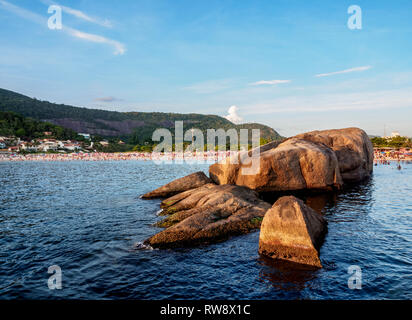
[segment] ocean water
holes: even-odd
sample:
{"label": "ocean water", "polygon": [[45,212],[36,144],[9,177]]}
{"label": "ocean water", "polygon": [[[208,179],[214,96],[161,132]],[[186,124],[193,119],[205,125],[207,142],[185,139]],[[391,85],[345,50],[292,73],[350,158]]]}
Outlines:
{"label": "ocean water", "polygon": [[[199,170],[207,172],[208,166],[197,164],[190,165],[174,164],[157,165],[149,161],[103,162],[0,162],[0,299],[185,299],[412,299],[412,164],[406,165],[398,171],[395,164],[375,166],[373,177],[367,182],[347,188],[339,193],[304,198],[307,203],[328,219],[328,231],[320,255],[324,268],[319,270],[300,270],[286,264],[266,260],[258,255],[258,231],[220,243],[191,249],[161,250],[141,250],[138,244],[162,229],[151,226],[161,218],[156,215],[161,200],[142,200],[138,196],[174,179]],[[56,264],[62,269],[62,290],[48,289],[48,267]],[[347,268],[353,264],[361,268],[362,289],[350,289],[347,284],[351,276]]]}

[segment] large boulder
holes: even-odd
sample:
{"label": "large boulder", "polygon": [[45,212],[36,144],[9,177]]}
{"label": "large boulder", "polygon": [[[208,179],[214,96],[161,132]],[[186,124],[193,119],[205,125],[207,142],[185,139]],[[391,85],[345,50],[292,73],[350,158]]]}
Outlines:
{"label": "large boulder", "polygon": [[[325,190],[330,190],[334,188],[340,188],[342,184],[337,158],[334,152],[324,144],[308,141],[301,139],[291,138],[280,144],[267,145],[260,147],[260,153],[256,161],[259,161],[259,169],[257,173],[252,175],[248,174],[244,174],[243,169],[251,165],[239,160],[237,165],[232,158],[228,158],[219,163],[210,166],[209,173],[212,180],[216,183],[221,185],[230,184],[246,186],[259,192],[284,191],[288,191],[308,189]],[[253,153],[248,152],[253,156]]]}
{"label": "large boulder", "polygon": [[198,188],[187,191],[167,199],[162,202],[162,206],[164,210],[169,216],[156,225],[167,228],[166,229],[146,240],[145,243],[157,248],[164,248],[192,246],[204,243],[211,243],[220,241],[234,235],[244,234],[260,227],[261,222],[265,213],[272,205],[259,199],[256,192],[247,188],[233,185],[222,185],[208,184]]}
{"label": "large boulder", "polygon": [[203,172],[199,171],[191,174],[187,176],[177,179],[165,185],[143,195],[142,194],[142,198],[147,199],[156,198],[169,197],[185,191],[199,187],[212,182]]}
{"label": "large boulder", "polygon": [[265,215],[261,227],[259,241],[259,253],[267,257],[295,262],[316,267],[322,267],[319,257],[319,249],[321,245],[327,229],[327,224],[322,215],[318,213],[303,203],[303,201],[293,196],[286,196],[278,199],[272,207]]}
{"label": "large boulder", "polygon": [[343,180],[349,182],[357,182],[369,177],[373,170],[373,146],[366,132],[358,128],[347,128],[343,129],[338,129],[307,132],[294,137],[297,138],[324,144],[331,148],[336,154],[339,164],[340,172]]}

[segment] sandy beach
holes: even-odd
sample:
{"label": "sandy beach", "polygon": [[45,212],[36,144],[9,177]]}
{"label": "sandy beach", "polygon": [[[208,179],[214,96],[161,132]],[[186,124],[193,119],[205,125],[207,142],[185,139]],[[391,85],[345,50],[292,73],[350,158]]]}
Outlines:
{"label": "sandy beach", "polygon": [[[163,154],[158,153],[140,152],[110,153],[95,152],[93,153],[60,153],[62,154],[52,153],[23,154],[15,153],[0,153],[0,161],[12,161],[16,162],[23,161],[113,161],[132,160],[147,161],[151,160],[156,161],[172,161],[181,160],[190,161],[215,162],[235,153],[228,151],[226,152],[206,152],[189,154],[191,153],[180,154],[175,152]],[[407,154],[397,153],[381,152],[375,149],[374,154],[374,164],[388,164],[395,161],[398,162],[412,162],[412,156]]]}
{"label": "sandy beach", "polygon": [[115,153],[106,153],[97,152],[93,153],[64,153],[60,154],[52,153],[25,154],[11,153],[4,153],[0,154],[0,161],[12,161],[16,162],[23,161],[111,161],[132,160],[149,161],[147,160],[162,161],[172,161],[176,160],[195,161],[210,161],[214,162],[222,159],[234,153],[228,152],[211,152],[197,153],[189,154],[191,153],[180,154],[175,152],[163,154],[159,153],[137,152]]}

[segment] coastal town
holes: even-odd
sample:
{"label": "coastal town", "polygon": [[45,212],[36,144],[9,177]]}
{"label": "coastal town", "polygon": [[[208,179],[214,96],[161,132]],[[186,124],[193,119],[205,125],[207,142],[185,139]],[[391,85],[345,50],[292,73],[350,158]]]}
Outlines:
{"label": "coastal town", "polygon": [[[55,138],[51,132],[43,132],[44,138],[39,138],[28,140],[13,136],[0,136],[0,158],[4,158],[5,156],[16,157],[17,155],[22,156],[36,155],[38,157],[42,157],[47,158],[47,155],[54,155],[85,154],[94,153],[103,148],[109,146],[110,142],[104,139],[96,142],[91,140],[90,134],[78,133],[78,137],[82,138],[82,141],[72,140],[62,140]],[[121,145],[125,143],[120,140],[116,143]]]}
{"label": "coastal town", "polygon": [[111,142],[105,139],[94,142],[90,134],[78,133],[78,136],[84,138],[84,141],[68,140],[59,140],[53,137],[51,132],[44,132],[43,135],[49,138],[34,139],[29,141],[13,136],[5,137],[0,135],[0,161],[70,161],[74,160],[91,161],[126,160],[175,160],[180,159],[200,161],[216,161],[231,155],[231,151],[210,151],[198,153],[185,153],[184,155],[174,152],[159,154],[161,153],[139,151],[119,152],[109,152],[104,149],[115,143],[119,145],[126,144],[122,141]]}
{"label": "coastal town", "polygon": [[[28,141],[15,136],[0,136],[0,161],[69,161],[73,160],[92,161],[127,160],[176,160],[181,159],[199,161],[218,161],[234,153],[227,151],[211,151],[188,153],[182,154],[174,152],[163,154],[146,151],[110,152],[106,150],[113,143],[120,145],[125,145],[123,141],[110,142],[104,139],[97,141],[93,141],[91,134],[81,133],[77,134],[83,141],[71,140],[60,140],[55,138],[51,132],[43,132],[44,138],[39,138]],[[386,145],[395,139],[402,139],[410,142],[410,138],[402,137],[395,131],[391,136],[385,137],[375,137],[371,139],[374,144],[374,160],[375,164],[388,164],[392,161],[403,162],[408,162],[412,161],[412,147],[390,147]]]}

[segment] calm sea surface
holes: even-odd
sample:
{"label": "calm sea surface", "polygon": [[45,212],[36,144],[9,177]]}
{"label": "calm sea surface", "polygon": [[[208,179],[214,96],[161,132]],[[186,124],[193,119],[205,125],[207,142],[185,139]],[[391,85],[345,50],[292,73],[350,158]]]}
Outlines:
{"label": "calm sea surface", "polygon": [[[193,249],[165,250],[139,250],[137,244],[160,230],[151,225],[161,218],[156,215],[161,200],[142,200],[138,196],[174,179],[199,170],[207,171],[208,165],[157,164],[141,161],[107,162],[42,162],[0,163],[0,299],[22,298],[29,299],[69,298],[74,299],[184,299],[412,299],[412,163],[397,171],[395,164],[375,167],[373,178],[367,182],[334,195],[306,198],[307,203],[324,214],[329,223],[328,233],[321,251],[321,258],[324,268],[316,271],[298,271],[261,259],[258,254],[259,232],[232,238],[225,242]],[[47,271],[52,264],[62,268],[62,290],[49,290],[47,283],[49,275]],[[362,269],[362,290],[348,289],[348,268],[353,264]]]}

